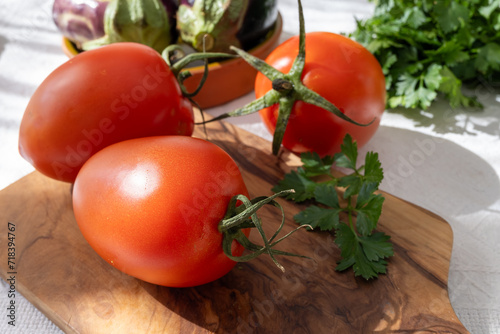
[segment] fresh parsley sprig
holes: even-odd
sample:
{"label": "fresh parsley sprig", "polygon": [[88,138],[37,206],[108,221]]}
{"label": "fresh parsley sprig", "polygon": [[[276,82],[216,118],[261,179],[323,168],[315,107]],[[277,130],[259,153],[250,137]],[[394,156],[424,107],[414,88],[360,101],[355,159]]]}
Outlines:
{"label": "fresh parsley sprig", "polygon": [[402,1],[377,0],[374,15],[366,20],[357,20],[357,28],[350,36],[362,44],[376,56],[384,71],[388,93],[388,108],[398,107],[427,109],[439,95],[445,96],[452,107],[476,107],[480,105],[475,96],[467,96],[462,93],[462,84],[476,85],[480,84],[498,85],[500,77],[500,0],[477,0],[473,1],[451,0],[434,1],[430,0]]}
{"label": "fresh parsley sprig", "polygon": [[[361,276],[366,279],[377,277],[381,273],[386,273],[387,259],[394,254],[392,245],[389,241],[390,237],[382,232],[374,232],[381,214],[384,197],[376,192],[383,177],[383,171],[377,153],[371,152],[366,153],[364,165],[357,167],[358,154],[357,145],[348,134],[341,145],[341,153],[321,158],[315,153],[305,153],[301,155],[302,167],[287,174],[272,190],[276,192],[294,188],[294,193],[289,194],[286,198],[298,203],[308,201],[314,203],[293,217],[299,225],[309,225],[316,229],[324,231],[335,231],[336,236],[335,243],[340,247],[342,259],[338,262],[336,270],[342,271],[352,267],[356,276]],[[332,169],[333,165],[353,171],[352,173],[339,177],[333,176]]]}

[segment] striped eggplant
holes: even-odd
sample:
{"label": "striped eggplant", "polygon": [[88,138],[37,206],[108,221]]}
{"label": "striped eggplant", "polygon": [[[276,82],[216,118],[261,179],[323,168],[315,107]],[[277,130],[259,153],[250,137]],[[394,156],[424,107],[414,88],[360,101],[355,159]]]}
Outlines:
{"label": "striped eggplant", "polygon": [[[105,42],[104,38],[109,32],[111,26],[116,24],[120,32],[128,35],[120,37],[145,44],[157,43],[159,49],[167,42],[175,42],[177,37],[175,19],[178,6],[178,0],[74,0],[55,0],[52,9],[53,20],[58,30],[80,50],[85,49],[84,44],[91,45]],[[143,21],[153,26],[154,34],[146,31]],[[159,29],[167,30],[167,36],[150,36],[158,33]],[[141,10],[127,16],[128,8],[137,8]],[[149,10],[159,3],[163,5],[160,11]],[[168,31],[164,22],[163,7],[166,11]],[[120,38],[112,36],[111,40]],[[108,19],[108,30],[105,24]]]}

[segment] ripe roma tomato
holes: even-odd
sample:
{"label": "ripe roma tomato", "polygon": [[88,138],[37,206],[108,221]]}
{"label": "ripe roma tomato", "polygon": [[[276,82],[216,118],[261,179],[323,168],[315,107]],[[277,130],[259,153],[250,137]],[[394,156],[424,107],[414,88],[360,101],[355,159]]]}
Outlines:
{"label": "ripe roma tomato", "polygon": [[[73,204],[75,217],[82,234],[94,250],[108,263],[127,274],[151,283],[173,287],[195,286],[215,280],[229,272],[236,263],[225,255],[222,248],[222,235],[218,228],[219,221],[223,219],[231,198],[238,194],[248,195],[243,179],[236,164],[229,155],[217,146],[204,140],[186,136],[159,136],[127,140],[107,147],[94,155],[84,164],[75,181],[73,193]],[[231,254],[238,257],[243,251],[242,245],[233,241]],[[244,233],[248,236],[249,231],[245,228]]]}
{"label": "ripe roma tomato", "polygon": [[[345,115],[358,123],[367,124],[374,120],[371,125],[364,127],[346,121],[319,107],[299,101],[294,104],[282,142],[283,146],[296,153],[311,151],[317,152],[320,156],[331,155],[340,151],[340,145],[348,132],[357,143],[359,147],[363,145],[373,136],[379,125],[381,116],[385,108],[386,97],[385,80],[381,67],[375,57],[360,44],[346,37],[328,32],[312,32],[306,34],[305,65],[302,75],[302,83],[332,103]],[[266,62],[283,73],[288,73],[299,51],[299,37],[295,36],[280,45],[267,57]],[[276,104],[260,111],[261,118],[270,132],[274,133],[278,116],[278,105]],[[260,73],[256,77],[255,90],[258,99],[272,89],[271,81]]]}
{"label": "ripe roma tomato", "polygon": [[194,127],[193,111],[190,103],[182,94],[176,78],[163,58],[153,49],[144,45],[135,43],[116,43],[78,54],[56,69],[44,80],[31,97],[20,126],[19,145],[20,154],[39,171],[52,178],[68,182],[73,182],[82,165],[89,157],[110,144],[133,138],[161,135],[191,135]]}

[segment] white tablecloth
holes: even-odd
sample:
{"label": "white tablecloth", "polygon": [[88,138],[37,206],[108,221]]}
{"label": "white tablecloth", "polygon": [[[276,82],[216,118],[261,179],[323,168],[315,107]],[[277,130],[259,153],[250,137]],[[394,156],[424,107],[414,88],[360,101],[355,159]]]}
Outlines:
{"label": "white tablecloth", "polygon": [[[453,227],[454,243],[449,276],[449,294],[452,305],[459,318],[471,333],[500,333],[500,97],[500,84],[489,87],[476,87],[481,102],[485,105],[484,111],[451,110],[445,103],[437,103],[427,112],[414,113],[391,111],[386,112],[376,135],[362,150],[373,150],[379,152],[386,176],[381,188],[386,191],[423,207],[443,217]],[[1,0],[0,5],[0,190],[30,172],[34,169],[19,156],[17,149],[18,128],[25,107],[33,91],[49,73],[67,59],[61,51],[61,37],[52,22],[51,15],[52,0]],[[365,0],[304,0],[306,31],[350,32],[355,29],[354,17],[365,18],[373,14],[373,4]],[[16,327],[9,326],[6,309],[8,300],[6,283],[0,280],[0,333],[60,333],[59,329],[19,294],[16,295],[17,314]],[[284,20],[283,39],[298,32],[297,4],[295,0],[279,0],[279,7]],[[229,121],[265,138],[271,138],[255,115]],[[254,98],[249,95],[209,111],[214,115],[243,105]],[[7,233],[5,225],[0,233]]]}

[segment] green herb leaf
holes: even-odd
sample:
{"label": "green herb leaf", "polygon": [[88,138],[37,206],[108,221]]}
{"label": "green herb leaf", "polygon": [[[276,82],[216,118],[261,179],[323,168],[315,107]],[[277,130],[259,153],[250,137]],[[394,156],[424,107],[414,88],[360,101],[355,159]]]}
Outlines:
{"label": "green herb leaf", "polygon": [[[369,279],[386,272],[387,263],[386,258],[393,255],[393,249],[388,236],[380,232],[374,232],[381,214],[384,198],[381,194],[377,194],[378,187],[383,178],[383,170],[376,152],[368,152],[365,157],[364,165],[357,167],[358,152],[356,142],[347,134],[341,146],[341,152],[332,157],[320,158],[318,154],[312,153],[304,153],[301,157],[304,166],[286,175],[273,190],[288,189],[292,188],[297,191],[288,198],[300,202],[307,199],[315,203],[294,216],[295,221],[301,225],[308,225],[315,229],[326,231],[335,231],[336,237],[335,241],[341,252],[341,259],[336,266],[336,270],[341,271],[352,267],[355,275]],[[353,172],[336,178],[331,171],[332,167],[343,167]]]}
{"label": "green herb leaf", "polygon": [[361,276],[367,280],[378,276],[378,274],[385,274],[387,265],[385,258],[393,255],[393,250],[392,246],[388,241],[389,237],[380,232],[376,233],[369,237],[360,238],[346,225],[341,225],[337,231],[335,243],[341,248],[342,259],[338,263],[336,270],[343,271],[352,267],[356,276]]}
{"label": "green herb leaf", "polygon": [[356,142],[352,141],[352,138],[348,133],[345,137],[341,146],[341,153],[339,153],[334,156],[334,159],[336,166],[345,168],[356,169],[357,155],[357,146]]}
{"label": "green herb leaf", "polygon": [[475,66],[483,73],[488,73],[489,70],[498,71],[500,70],[500,45],[496,43],[488,43],[482,47],[478,50],[478,54],[475,62]]}
{"label": "green herb leaf", "polygon": [[405,1],[373,1],[377,3],[373,16],[365,20],[356,20],[357,28],[350,36],[370,50],[380,62],[385,76],[388,95],[387,104],[389,108],[403,107],[411,109],[428,109],[440,94],[448,100],[452,108],[461,107],[481,107],[474,96],[469,97],[462,94],[462,85],[479,85],[477,78],[481,78],[481,84],[495,84],[500,73],[500,0],[476,0],[472,1],[450,0],[437,1],[427,0]]}
{"label": "green herb leaf", "polygon": [[343,197],[346,199],[355,195],[358,194],[361,189],[363,181],[361,177],[358,175],[354,174],[350,174],[343,177],[338,180],[338,186],[346,188]]}
{"label": "green herb leaf", "polygon": [[308,177],[312,177],[322,175],[329,174],[333,164],[334,164],[334,159],[330,156],[325,156],[324,158],[320,158],[316,152],[306,152],[301,155],[301,159],[305,173]]}
{"label": "green herb leaf", "polygon": [[469,10],[465,7],[456,1],[451,1],[451,3],[448,1],[439,1],[434,7],[434,13],[440,26],[444,33],[448,33],[457,30],[463,22],[467,22],[469,18]]}
{"label": "green herb leaf", "polygon": [[378,158],[378,153],[374,152],[367,152],[365,159],[364,171],[365,171],[364,177],[367,182],[372,183],[376,183],[378,188],[378,186],[384,178],[382,166]]}
{"label": "green herb leaf", "polygon": [[357,202],[356,209],[357,216],[356,221],[356,226],[359,233],[363,236],[368,236],[376,226],[378,221],[381,214],[382,206],[385,198],[380,195],[375,195],[369,197],[368,201],[359,203],[359,205]]}
{"label": "green herb leaf", "polygon": [[339,223],[339,214],[341,211],[341,209],[332,209],[319,207],[313,205],[300,212],[300,213],[294,216],[295,221],[301,225],[309,225],[315,228],[319,228],[323,231],[332,230],[338,227]]}
{"label": "green herb leaf", "polygon": [[318,185],[314,192],[314,195],[317,202],[336,209],[340,208],[338,196],[336,188],[334,187],[334,183],[323,183]]}
{"label": "green herb leaf", "polygon": [[360,237],[361,243],[365,254],[367,258],[371,261],[377,261],[393,256],[393,245],[389,242],[390,238],[389,236],[382,232],[378,232],[372,234],[368,236]]}
{"label": "green herb leaf", "polygon": [[297,170],[285,175],[284,179],[279,182],[278,184],[271,189],[276,193],[285,190],[290,189],[294,189],[296,192],[289,194],[284,198],[297,202],[301,202],[305,201],[314,197],[314,191],[317,185],[317,184],[306,176],[303,169],[299,169]]}
{"label": "green herb leaf", "polygon": [[425,14],[420,8],[416,7],[411,7],[413,8],[408,8],[405,10],[403,15],[400,21],[402,22],[406,22],[409,26],[415,29],[419,28],[423,24],[428,21],[428,19]]}
{"label": "green herb leaf", "polygon": [[491,15],[494,11],[500,7],[500,0],[492,0],[494,1],[489,1],[489,4],[479,8],[479,13],[487,19],[489,19]]}
{"label": "green herb leaf", "polygon": [[441,71],[442,80],[438,90],[445,94],[449,98],[451,107],[466,106],[479,106],[479,103],[474,98],[468,97],[462,94],[461,90],[462,84],[461,80],[457,78],[451,70],[447,67],[443,67]]}

